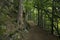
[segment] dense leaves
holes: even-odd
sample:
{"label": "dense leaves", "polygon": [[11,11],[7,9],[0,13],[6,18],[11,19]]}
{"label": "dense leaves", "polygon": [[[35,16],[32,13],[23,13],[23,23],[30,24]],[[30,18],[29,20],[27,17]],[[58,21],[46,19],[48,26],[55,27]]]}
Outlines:
{"label": "dense leaves", "polygon": [[[27,22],[23,24],[26,24],[22,26],[24,26],[23,32],[24,30],[23,34],[26,35],[24,34],[27,30],[28,33],[29,28],[28,24],[32,24],[31,23],[27,21],[34,21],[34,23],[38,25],[40,27],[41,27],[47,31],[51,32],[56,35],[60,35],[60,1],[58,0],[23,0],[22,6],[23,4],[23,11],[22,9],[23,12],[23,16],[22,14],[23,18],[21,18],[25,20],[22,22]],[[20,32],[19,31],[22,31],[20,30],[18,31],[17,27],[18,14],[20,10],[19,11],[19,7],[20,3],[19,5],[19,0],[0,0],[0,35],[5,35],[6,34],[10,35],[13,34],[13,37],[16,33],[17,34],[21,35],[19,34]],[[18,38],[15,39],[20,40]],[[19,20],[21,20],[20,17]],[[18,32],[15,31],[17,30]],[[20,24],[20,23],[19,22],[19,24]],[[19,35],[17,35],[17,36],[18,36]]]}

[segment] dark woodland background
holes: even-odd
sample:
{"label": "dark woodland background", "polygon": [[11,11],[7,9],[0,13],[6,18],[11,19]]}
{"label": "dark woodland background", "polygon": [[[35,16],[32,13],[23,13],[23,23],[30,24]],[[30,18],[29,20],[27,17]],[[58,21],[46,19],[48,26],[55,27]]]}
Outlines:
{"label": "dark woodland background", "polygon": [[60,0],[0,0],[0,40],[60,40],[59,37],[60,39]]}

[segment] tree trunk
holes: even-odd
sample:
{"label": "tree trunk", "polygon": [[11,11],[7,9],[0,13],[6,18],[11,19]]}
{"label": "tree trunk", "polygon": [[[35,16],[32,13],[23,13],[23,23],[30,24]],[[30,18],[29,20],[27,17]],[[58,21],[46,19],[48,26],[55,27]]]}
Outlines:
{"label": "tree trunk", "polygon": [[40,13],[38,8],[38,26],[40,26]]}
{"label": "tree trunk", "polygon": [[55,8],[54,10],[55,6],[55,1],[53,0],[52,3],[52,19],[51,23],[52,21],[51,26],[51,30],[52,28],[51,32],[53,35],[54,28],[53,30],[54,26],[53,28],[54,22],[53,24],[54,19],[53,21],[54,16],[53,16],[55,12]]}
{"label": "tree trunk", "polygon": [[23,8],[22,4],[22,0],[19,0],[19,11],[17,19],[18,26],[21,30],[23,28],[22,24],[23,26],[23,10],[22,6]]}
{"label": "tree trunk", "polygon": [[23,18],[23,4],[22,6],[23,0],[19,0],[19,12],[17,18],[17,29],[21,30],[20,31],[20,40],[23,40],[23,31],[24,27]]}

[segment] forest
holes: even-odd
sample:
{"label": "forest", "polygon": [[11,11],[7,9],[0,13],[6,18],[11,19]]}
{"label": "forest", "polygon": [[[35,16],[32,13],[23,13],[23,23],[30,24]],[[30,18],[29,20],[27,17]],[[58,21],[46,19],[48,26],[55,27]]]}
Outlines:
{"label": "forest", "polygon": [[0,0],[0,40],[60,40],[60,0]]}

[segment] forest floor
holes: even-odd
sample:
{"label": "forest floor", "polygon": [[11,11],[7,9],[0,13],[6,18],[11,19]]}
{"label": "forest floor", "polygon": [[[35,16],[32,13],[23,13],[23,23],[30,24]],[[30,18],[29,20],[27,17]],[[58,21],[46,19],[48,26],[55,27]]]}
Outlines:
{"label": "forest floor", "polygon": [[[38,27],[32,27],[29,32],[29,36],[27,40],[58,40],[57,37],[51,34],[50,34],[47,32]],[[60,39],[59,38],[59,40],[60,40]]]}

